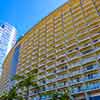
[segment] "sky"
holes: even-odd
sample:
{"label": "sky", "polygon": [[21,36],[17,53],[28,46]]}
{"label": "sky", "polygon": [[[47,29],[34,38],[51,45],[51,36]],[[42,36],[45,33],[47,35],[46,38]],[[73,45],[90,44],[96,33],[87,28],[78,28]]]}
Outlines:
{"label": "sky", "polygon": [[0,0],[0,23],[9,22],[7,23],[11,24],[16,27],[18,33],[17,35],[17,39],[21,36],[22,36],[31,28],[36,24],[43,18],[49,14],[49,13],[53,11],[60,6],[66,2],[68,1],[66,0]]}

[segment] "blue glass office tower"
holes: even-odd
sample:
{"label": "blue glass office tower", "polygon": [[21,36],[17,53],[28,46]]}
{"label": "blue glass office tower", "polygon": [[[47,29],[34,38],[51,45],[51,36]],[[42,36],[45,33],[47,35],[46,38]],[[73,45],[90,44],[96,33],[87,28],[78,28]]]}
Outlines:
{"label": "blue glass office tower", "polygon": [[3,23],[5,24],[0,24],[0,75],[2,71],[2,65],[4,61],[4,60],[8,53],[14,45],[16,41],[16,32],[17,34],[15,27],[14,27],[11,25],[7,23]]}

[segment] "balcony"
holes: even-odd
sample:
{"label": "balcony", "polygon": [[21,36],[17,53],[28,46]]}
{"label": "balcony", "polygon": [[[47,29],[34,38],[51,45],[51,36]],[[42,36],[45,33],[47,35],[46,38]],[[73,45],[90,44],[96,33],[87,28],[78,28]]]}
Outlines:
{"label": "balcony", "polygon": [[62,27],[59,27],[55,29],[55,32],[62,32]]}
{"label": "balcony", "polygon": [[80,7],[78,7],[72,10],[74,13],[80,10]]}
{"label": "balcony", "polygon": [[57,86],[57,88],[60,88],[65,86],[65,84],[63,83],[58,83]]}
{"label": "balcony", "polygon": [[63,39],[64,41],[64,38],[61,34],[61,32],[59,36],[59,33],[57,37],[55,37],[55,40],[56,44],[62,42]]}
{"label": "balcony", "polygon": [[67,62],[66,61],[65,59],[63,62],[58,61],[60,62],[56,62],[56,66],[58,66]]}
{"label": "balcony", "polygon": [[[100,48],[96,47],[98,48],[91,49],[83,52],[83,56],[94,53],[100,50]],[[89,45],[89,44],[88,43],[88,45]]]}
{"label": "balcony", "polygon": [[55,63],[54,65],[46,66],[46,68],[47,70],[53,68],[55,68]]}
{"label": "balcony", "polygon": [[70,68],[74,67],[81,66],[81,63],[79,62],[75,62],[77,63],[74,63],[70,65],[72,67]]}
{"label": "balcony", "polygon": [[[67,44],[67,48],[69,48],[77,45],[74,40],[72,44],[71,42],[68,46]],[[69,42],[70,42],[70,41],[69,40]]]}
{"label": "balcony", "polygon": [[56,58],[59,59],[65,57],[65,54],[60,54],[62,55],[56,55]]}
{"label": "balcony", "polygon": [[54,79],[48,79],[47,81],[47,85],[49,83],[56,82],[56,78]]}
{"label": "balcony", "polygon": [[91,91],[95,90],[100,89],[100,83],[94,83],[96,84],[92,84],[85,86],[83,86],[79,88],[76,88],[72,89],[71,93],[74,94],[82,93],[86,91],[89,92],[87,91]]}
{"label": "balcony", "polygon": [[95,70],[98,70],[100,68],[99,65],[94,65],[83,69],[83,72],[87,72]]}
{"label": "balcony", "polygon": [[55,46],[58,47],[65,44],[63,43],[65,42],[59,42],[59,44],[57,44],[57,42]]}
{"label": "balcony", "polygon": [[71,77],[84,73],[83,72],[82,70],[78,70],[73,72],[72,72],[68,75]]}
{"label": "balcony", "polygon": [[[46,51],[42,51],[44,52],[39,52],[39,56],[42,56],[46,54]],[[44,59],[46,58],[42,58],[40,60]]]}
{"label": "balcony", "polygon": [[55,55],[55,52],[51,52],[53,53],[47,54],[47,58],[48,57]]}
{"label": "balcony", "polygon": [[83,93],[84,89],[84,87],[79,88],[81,89],[76,88],[72,89],[71,92],[73,94]]}
{"label": "balcony", "polygon": [[94,25],[98,25],[100,21],[100,19],[96,18],[88,24],[91,25],[91,24]]}
{"label": "balcony", "polygon": [[[87,45],[86,48],[89,46],[90,46],[90,49],[86,50],[81,50],[81,53],[84,55],[82,56],[93,53],[94,52],[94,48],[92,48],[90,44],[85,44]],[[84,49],[85,49],[85,48],[84,47]]]}
{"label": "balcony", "polygon": [[68,82],[64,83],[63,83],[57,86],[57,89],[60,88],[68,87],[68,85],[69,87]]}
{"label": "balcony", "polygon": [[39,73],[45,72],[45,69],[39,69]]}
{"label": "balcony", "polygon": [[38,78],[39,79],[45,78],[45,75],[39,75]]}
{"label": "balcony", "polygon": [[39,67],[45,66],[45,64],[39,64]]}
{"label": "balcony", "polygon": [[62,48],[56,49],[56,53],[62,52],[66,49],[64,47],[60,47]]}
{"label": "balcony", "polygon": [[80,78],[79,80],[75,80],[75,79],[69,82],[70,87],[72,85],[73,85],[77,84],[82,83],[84,82],[84,78]]}
{"label": "balcony", "polygon": [[55,89],[55,87],[54,86],[50,86],[46,88],[46,91],[50,91]]}
{"label": "balcony", "polygon": [[89,37],[87,37],[81,40],[79,40],[79,43],[83,43],[91,38]]}
{"label": "balcony", "polygon": [[46,63],[48,63],[55,62],[53,60],[47,60]]}
{"label": "balcony", "polygon": [[93,8],[94,10],[93,6],[89,6],[85,7],[85,10],[90,10],[90,12]]}
{"label": "balcony", "polygon": [[81,62],[81,64],[85,64],[92,61],[96,60],[96,57],[92,57],[90,58],[82,59]]}
{"label": "balcony", "polygon": [[73,50],[69,50],[67,51],[67,55],[68,55],[72,54],[78,51],[75,49]]}
{"label": "balcony", "polygon": [[92,42],[94,45],[98,43],[100,43],[100,39],[98,40],[96,40]]}
{"label": "balcony", "polygon": [[57,74],[54,72],[47,72],[46,75],[49,76]]}
{"label": "balcony", "polygon": [[100,83],[94,83],[96,84],[91,84],[87,86],[86,87],[86,91],[92,91],[98,89],[100,89]]}
{"label": "balcony", "polygon": [[91,5],[91,4],[90,0],[89,2],[84,2],[83,7],[87,7]]}
{"label": "balcony", "polygon": [[90,29],[89,31],[98,30],[96,29],[100,28],[100,25],[96,26]]}
{"label": "balcony", "polygon": [[69,62],[76,59],[80,58],[81,55],[79,54],[76,55],[70,58],[68,58],[68,62]]}
{"label": "balcony", "polygon": [[55,72],[58,73],[62,72],[66,70],[64,67],[63,69],[59,69]]}
{"label": "balcony", "polygon": [[[47,38],[47,42],[53,41],[54,37],[52,36],[51,36]],[[46,43],[45,42],[45,44],[46,44]]]}
{"label": "balcony", "polygon": [[61,80],[65,78],[68,78],[69,76],[69,74],[65,74],[63,75],[59,75],[57,78],[57,80]]}
{"label": "balcony", "polygon": [[100,74],[94,74],[90,77],[85,77],[85,81],[88,81],[100,79]]}

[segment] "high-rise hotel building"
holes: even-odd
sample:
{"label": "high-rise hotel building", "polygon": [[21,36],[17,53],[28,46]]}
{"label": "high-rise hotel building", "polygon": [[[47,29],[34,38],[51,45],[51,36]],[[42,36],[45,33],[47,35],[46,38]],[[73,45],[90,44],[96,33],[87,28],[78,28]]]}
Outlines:
{"label": "high-rise hotel building", "polygon": [[[36,74],[38,83],[40,86],[40,94],[51,91],[62,91],[66,88],[71,93],[69,93],[73,100],[100,100],[100,0],[70,0],[62,6],[57,9],[49,15],[47,16],[29,31],[27,33],[15,46],[9,54],[4,64],[4,71],[2,72],[6,73],[6,78],[11,75],[12,71],[12,69],[16,70],[16,74],[23,75],[29,73],[33,73],[34,75],[34,70],[38,68],[38,73]],[[30,90],[30,100],[38,100],[38,93],[36,89],[32,87]],[[40,100],[49,100],[49,96],[46,96],[42,95]],[[5,72],[7,72],[6,68],[10,69],[8,74]],[[15,61],[17,63],[9,63]],[[14,59],[18,59],[17,61]]]}
{"label": "high-rise hotel building", "polygon": [[11,25],[7,23],[3,23],[5,24],[0,24],[0,76],[2,72],[2,65],[4,61],[4,60],[8,53],[14,45],[16,41],[16,29]]}

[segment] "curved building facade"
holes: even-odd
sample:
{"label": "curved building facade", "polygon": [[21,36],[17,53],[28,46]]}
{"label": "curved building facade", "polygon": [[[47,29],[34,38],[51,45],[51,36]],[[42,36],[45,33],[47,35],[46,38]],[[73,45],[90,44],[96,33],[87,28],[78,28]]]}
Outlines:
{"label": "curved building facade", "polygon": [[[44,93],[52,91],[60,91],[62,92],[65,88],[69,90],[70,97],[71,97],[75,100],[100,100],[100,0],[68,0],[70,1],[66,3],[62,6],[57,9],[49,15],[42,20],[28,32],[27,33],[16,45],[16,47],[19,42],[20,46],[19,55],[17,63],[16,73],[20,75],[24,75],[25,74],[34,72],[34,70],[38,69],[37,78],[38,83],[40,86],[40,91],[38,91],[36,89],[32,87],[30,90],[30,100],[39,100],[38,96],[38,92],[41,94],[41,100],[50,100],[49,96],[42,95],[44,94]],[[10,57],[10,53],[8,56]]]}

